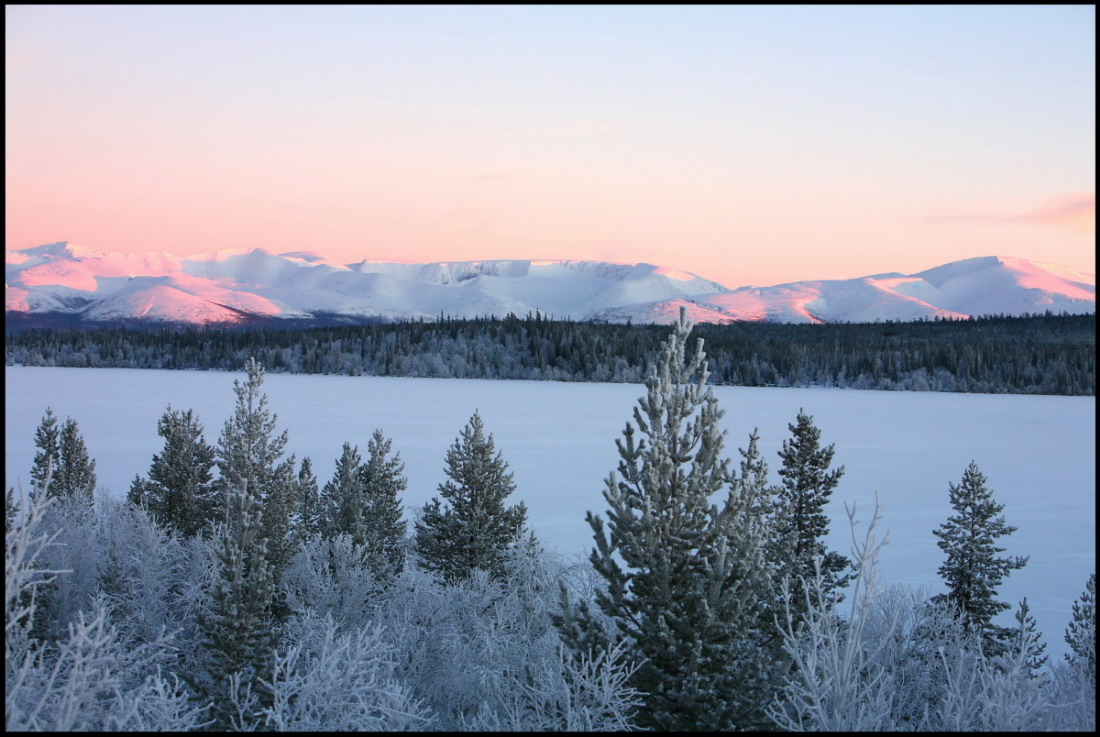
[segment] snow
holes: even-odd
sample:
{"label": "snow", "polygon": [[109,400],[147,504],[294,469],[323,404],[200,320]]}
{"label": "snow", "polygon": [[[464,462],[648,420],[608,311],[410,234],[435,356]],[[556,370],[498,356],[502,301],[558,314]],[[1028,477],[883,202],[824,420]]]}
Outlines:
{"label": "snow", "polygon": [[[1006,578],[999,595],[1014,606],[1026,595],[1054,658],[1067,651],[1062,636],[1072,605],[1095,566],[1095,397],[1079,397],[890,392],[826,389],[715,387],[728,432],[725,454],[735,461],[754,426],[760,429],[760,447],[776,483],[777,452],[800,408],[812,415],[825,443],[837,446],[833,464],[847,468],[830,503],[830,547],[846,553],[850,544],[843,503],[858,503],[857,518],[868,521],[877,490],[891,538],[880,559],[886,582],[925,584],[942,591],[936,571],[943,559],[931,531],[949,516],[948,483],[958,483],[969,461],[977,462],[1016,533],[1001,539],[1009,555],[1029,555],[1029,565]],[[515,498],[528,504],[530,523],[544,542],[570,557],[589,551],[593,535],[584,521],[586,509],[605,515],[604,481],[618,463],[614,445],[644,388],[639,385],[270,374],[263,385],[281,429],[289,430],[288,452],[311,457],[321,485],[328,480],[344,440],[365,448],[373,429],[381,427],[405,462],[409,486],[402,498],[410,512],[438,493],[445,452],[476,408],[516,476]],[[136,474],[146,474],[152,455],[163,447],[155,426],[166,405],[195,411],[205,426],[205,439],[214,444],[235,403],[231,384],[244,373],[142,370],[6,367],[6,484],[25,483],[33,458],[33,433],[48,405],[60,418],[74,417],[97,464],[99,482],[121,497]]]}
{"label": "snow", "polygon": [[[135,254],[109,254],[62,242],[7,253],[8,309],[37,312],[84,309],[86,301],[70,308],[52,298],[64,290],[85,292],[92,302],[109,302],[120,278],[129,278],[132,297],[86,312],[85,319],[140,318],[207,323],[227,307],[266,316],[305,317],[315,313],[433,319],[442,313],[455,317],[535,313],[568,319],[671,323],[678,317],[680,303],[692,303],[693,318],[700,321],[765,320],[780,322],[852,322],[1052,311],[1095,312],[1095,277],[1019,258],[990,256],[953,262],[909,276],[894,273],[843,280],[808,281],[733,290],[689,272],[666,266],[592,261],[508,259],[422,263],[367,259],[355,264],[340,264],[312,250],[274,254],[260,248],[224,250],[179,258],[159,251]],[[168,277],[179,292],[154,287]]]}

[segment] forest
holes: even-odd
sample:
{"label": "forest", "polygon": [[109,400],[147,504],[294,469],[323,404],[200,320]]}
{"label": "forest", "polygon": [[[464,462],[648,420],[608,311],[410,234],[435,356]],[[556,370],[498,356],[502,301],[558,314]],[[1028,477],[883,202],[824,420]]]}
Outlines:
{"label": "forest", "polygon": [[[6,358],[7,365],[237,370],[252,356],[272,372],[364,375],[640,383],[667,329],[661,326],[584,323],[548,319],[537,313],[533,316],[458,320],[441,315],[438,319],[342,326],[233,329],[111,327],[95,329],[7,329]],[[1095,315],[1049,315],[989,316],[976,319],[813,325],[763,323],[701,324],[695,334],[704,338],[712,366],[711,383],[746,386],[823,386],[863,389],[1073,395],[1095,395]]]}
{"label": "forest", "polygon": [[[616,443],[620,460],[605,481],[603,509],[586,511],[594,542],[587,561],[568,563],[543,547],[531,531],[506,458],[476,411],[441,460],[447,479],[410,520],[403,519],[404,463],[381,428],[360,445],[345,441],[323,483],[311,459],[285,455],[288,437],[262,390],[266,366],[249,356],[234,387],[235,409],[212,444],[192,410],[167,407],[156,428],[164,443],[121,500],[102,493],[76,418],[59,418],[47,407],[37,430],[28,488],[6,489],[5,724],[7,730],[328,731],[426,730],[603,731],[613,730],[940,731],[1095,730],[1095,576],[1087,578],[1064,631],[1068,654],[1052,663],[1025,599],[1014,606],[998,598],[999,583],[1028,560],[1008,554],[1012,512],[999,503],[974,462],[944,491],[954,512],[932,532],[942,553],[942,594],[881,582],[876,575],[879,510],[847,510],[853,540],[849,551],[828,550],[825,505],[844,472],[810,414],[793,417],[774,479],[752,433],[735,459],[727,453],[702,335],[682,314],[675,326],[657,329],[641,396]],[[1014,625],[993,621],[1012,610]]]}

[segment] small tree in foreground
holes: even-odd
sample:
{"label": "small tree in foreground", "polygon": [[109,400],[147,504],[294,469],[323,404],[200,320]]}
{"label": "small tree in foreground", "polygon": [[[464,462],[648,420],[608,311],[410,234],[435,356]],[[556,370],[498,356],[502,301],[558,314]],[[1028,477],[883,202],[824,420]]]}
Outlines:
{"label": "small tree in foreground", "polygon": [[95,462],[89,455],[76,421],[68,417],[58,430],[56,417],[48,407],[46,413],[35,433],[35,445],[38,450],[35,456],[31,473],[32,490],[36,493],[41,492],[48,496],[70,497],[82,500],[90,507],[93,502],[96,483]]}
{"label": "small tree in foreground", "polygon": [[772,511],[771,534],[768,546],[769,562],[776,568],[776,579],[789,578],[789,596],[779,606],[790,606],[796,615],[807,606],[803,582],[810,582],[820,573],[827,594],[847,583],[843,572],[851,566],[847,558],[835,551],[827,551],[824,540],[829,528],[829,521],[824,508],[845,470],[843,466],[830,471],[829,467],[835,452],[833,445],[820,447],[821,431],[813,424],[813,417],[800,410],[794,424],[788,424],[792,437],[784,441],[779,454],[782,464],[778,472],[781,479]]}
{"label": "small tree in foreground", "polygon": [[1096,650],[1095,645],[1096,623],[1095,592],[1095,574],[1090,574],[1085,590],[1072,606],[1072,619],[1067,627],[1064,637],[1071,651],[1064,656],[1069,665],[1082,674],[1095,692],[1096,674]]}
{"label": "small tree in foreground", "polygon": [[217,496],[212,483],[215,449],[203,440],[203,427],[191,410],[183,411],[174,410],[169,406],[158,422],[157,433],[165,439],[163,451],[153,456],[147,479],[135,478],[128,495],[128,501],[132,504],[145,507],[160,523],[187,536],[196,535],[205,526],[216,521]]}
{"label": "small tree in foreground", "polygon": [[492,434],[486,435],[481,417],[476,411],[445,456],[445,472],[448,477],[438,488],[446,507],[437,496],[426,504],[416,525],[416,544],[421,564],[427,570],[440,573],[446,581],[453,582],[469,575],[478,568],[496,577],[503,575],[506,552],[520,541],[526,520],[526,506],[521,502],[512,506],[505,506],[505,500],[516,488],[501,451],[496,451]]}
{"label": "small tree in foreground", "polygon": [[993,624],[992,618],[1011,606],[996,599],[997,589],[1005,575],[1026,565],[1027,557],[998,557],[1006,549],[995,545],[996,538],[1013,533],[1017,529],[1007,524],[1002,514],[1005,505],[996,503],[978,466],[972,461],[964,472],[960,485],[949,484],[950,505],[956,513],[932,533],[939,538],[937,544],[946,554],[945,561],[938,570],[948,586],[948,592],[944,597],[954,605],[965,627],[977,633],[988,656],[1002,654],[1006,638],[1011,638],[1011,631]]}

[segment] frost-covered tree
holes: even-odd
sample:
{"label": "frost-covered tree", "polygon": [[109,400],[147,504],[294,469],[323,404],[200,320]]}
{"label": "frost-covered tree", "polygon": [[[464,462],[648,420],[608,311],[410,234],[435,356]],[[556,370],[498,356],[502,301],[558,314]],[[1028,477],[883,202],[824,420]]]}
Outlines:
{"label": "frost-covered tree", "polygon": [[35,445],[37,449],[30,476],[33,490],[43,492],[48,496],[71,497],[80,499],[91,506],[96,483],[95,462],[90,457],[75,420],[68,417],[58,430],[57,419],[51,409],[47,408],[46,413],[35,433]]}
{"label": "frost-covered tree", "polygon": [[57,471],[60,464],[60,451],[58,421],[49,406],[35,433],[35,446],[37,450],[30,475],[32,490],[36,492],[46,492],[53,476]]}
{"label": "frost-covered tree", "polygon": [[208,603],[198,614],[201,643],[201,672],[188,675],[193,687],[211,704],[217,728],[238,729],[252,726],[259,722],[262,707],[271,705],[262,684],[271,680],[274,650],[279,640],[273,609],[276,591],[276,575],[267,553],[268,540],[265,536],[260,515],[262,504],[243,488],[230,495],[226,522],[218,524],[214,532],[216,551],[216,574],[207,593]]}
{"label": "frost-covered tree", "polygon": [[450,584],[412,564],[397,575],[373,608],[369,628],[382,625],[395,648],[399,679],[430,707],[435,717],[430,729],[446,731],[489,730],[536,731],[625,730],[634,726],[630,719],[637,695],[627,683],[634,666],[625,646],[576,659],[564,651],[551,617],[557,606],[558,581],[572,569],[540,549],[527,534],[521,544],[506,551],[503,575],[494,578],[481,568]]}
{"label": "frost-covered tree", "polygon": [[506,507],[505,500],[516,488],[501,451],[496,451],[492,433],[486,437],[480,414],[476,411],[446,454],[444,470],[449,479],[437,487],[443,500],[436,496],[425,505],[416,524],[416,545],[421,564],[427,570],[441,574],[447,582],[457,581],[478,569],[487,571],[494,576],[502,575],[505,553],[520,541],[526,521],[526,507],[522,502]]}
{"label": "frost-covered tree", "polygon": [[[239,490],[243,490],[260,503],[260,520],[267,543],[267,554],[278,576],[293,556],[297,540],[291,529],[297,486],[294,457],[283,459],[288,432],[276,433],[277,416],[269,410],[267,396],[260,391],[266,371],[251,357],[245,364],[246,382],[234,381],[236,400],[234,412],[224,425],[216,450],[216,460],[220,473],[216,486],[221,505]],[[225,518],[229,512],[223,508],[220,517]]]}
{"label": "frost-covered tree", "polygon": [[1003,578],[1013,570],[1021,568],[1027,563],[1027,557],[998,557],[1006,548],[996,546],[996,539],[1017,530],[1007,524],[1002,514],[1005,505],[996,503],[985,477],[972,460],[963,475],[960,484],[949,484],[949,500],[954,513],[932,533],[939,539],[937,545],[945,554],[945,561],[938,570],[948,587],[947,595],[940,595],[954,604],[964,626],[980,635],[987,657],[1003,652],[1004,641],[1011,631],[992,623],[993,618],[1002,611],[1009,609],[1010,605],[996,599],[997,589]]}
{"label": "frost-covered tree", "polygon": [[795,422],[787,425],[792,437],[784,441],[779,454],[782,464],[778,472],[782,480],[776,491],[771,521],[771,533],[768,548],[769,562],[775,567],[777,579],[790,577],[789,597],[786,603],[793,607],[795,613],[804,608],[806,587],[801,583],[816,577],[817,558],[821,558],[820,566],[827,592],[844,585],[846,579],[842,573],[851,566],[847,558],[836,552],[827,550],[824,540],[829,528],[829,519],[823,510],[845,470],[843,466],[830,471],[829,467],[835,452],[834,445],[820,446],[821,431],[814,425],[812,416],[800,409]]}
{"label": "frost-covered tree", "polygon": [[358,447],[345,442],[342,447],[341,455],[336,459],[333,477],[325,484],[322,493],[327,508],[325,515],[324,534],[329,537],[341,534],[350,534],[350,530],[357,528],[362,513],[361,504],[362,492],[360,471],[362,460]]}
{"label": "frost-covered tree", "polygon": [[162,524],[187,536],[197,535],[204,526],[217,521],[212,511],[216,509],[217,495],[212,481],[216,450],[203,439],[203,427],[191,410],[179,411],[168,407],[158,422],[157,433],[164,438],[164,447],[160,454],[154,454],[147,479],[135,478],[128,495],[128,501],[135,506],[143,506]]}
{"label": "frost-covered tree", "polygon": [[1011,636],[1008,644],[1010,656],[1018,658],[1031,677],[1035,678],[1039,677],[1039,671],[1049,660],[1048,656],[1044,654],[1046,647],[1041,634],[1038,630],[1036,622],[1030,611],[1025,597],[1020,603],[1014,615],[1017,626],[1010,631]]}
{"label": "frost-covered tree", "polygon": [[304,538],[321,533],[325,517],[324,502],[319,489],[317,478],[312,469],[312,460],[308,457],[303,457],[298,474],[297,495],[297,526],[300,537]]}
{"label": "frost-covered tree", "polygon": [[1096,619],[1095,596],[1095,574],[1090,574],[1085,590],[1072,606],[1072,621],[1068,624],[1064,637],[1071,651],[1064,656],[1072,668],[1083,674],[1095,692],[1096,678],[1096,654],[1095,641]]}
{"label": "frost-covered tree", "polygon": [[379,429],[374,431],[367,447],[367,458],[359,470],[361,488],[363,493],[362,506],[359,529],[348,532],[357,543],[364,546],[373,570],[382,575],[389,575],[398,571],[403,563],[403,543],[407,525],[402,519],[402,507],[398,495],[407,488],[407,480],[403,475],[404,465],[398,453],[388,458],[392,444]]}
{"label": "frost-covered tree", "polygon": [[79,611],[61,638],[48,643],[33,637],[32,628],[39,600],[37,593],[42,586],[73,573],[43,565],[42,555],[57,545],[65,530],[46,531],[44,522],[50,506],[58,500],[35,494],[25,505],[21,517],[6,534],[5,585],[5,731],[189,731],[202,727],[202,708],[190,703],[182,683],[162,669],[171,659],[172,643],[163,634],[148,642],[131,642],[112,622],[111,608],[105,596],[99,593],[88,602],[87,609]]}
{"label": "frost-covered tree", "polygon": [[331,618],[308,613],[290,623],[291,634],[275,655],[271,685],[271,705],[263,710],[263,729],[282,732],[345,731],[350,732],[418,731],[430,724],[430,713],[395,674],[397,666],[394,648],[379,625],[361,627],[349,632],[340,632]]}
{"label": "frost-covered tree", "polygon": [[[760,623],[769,583],[763,559],[764,521],[757,511],[756,485],[733,480],[728,469],[729,460],[722,457],[724,433],[718,426],[723,413],[707,383],[709,373],[700,338],[689,355],[685,351],[692,325],[683,311],[645,381],[647,392],[634,411],[634,426],[628,422],[618,445],[620,479],[611,473],[603,495],[609,506],[607,530],[601,517],[587,513],[597,544],[589,559],[607,587],[596,592],[596,604],[614,624],[613,641],[624,643],[641,664],[630,683],[643,694],[637,721],[640,727],[664,730],[724,730],[757,726],[760,715]],[[576,629],[599,637],[601,625],[582,608],[575,623],[562,631],[571,640]],[[726,495],[717,506],[709,499],[725,487]]]}
{"label": "frost-covered tree", "polygon": [[95,462],[89,455],[83,438],[74,419],[67,418],[61,429],[59,441],[60,463],[50,485],[50,493],[82,500],[90,506],[94,500],[94,490],[96,485]]}

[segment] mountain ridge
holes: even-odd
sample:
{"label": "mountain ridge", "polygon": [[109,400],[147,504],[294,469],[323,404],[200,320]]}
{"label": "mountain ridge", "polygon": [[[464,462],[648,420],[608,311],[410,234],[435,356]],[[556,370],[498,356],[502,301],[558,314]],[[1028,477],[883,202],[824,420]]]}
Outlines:
{"label": "mountain ridge", "polygon": [[764,287],[746,286],[733,289],[690,272],[655,264],[561,259],[488,259],[476,261],[415,262],[367,258],[345,265],[315,251],[301,250],[275,254],[261,248],[240,248],[178,256],[161,251],[117,254],[61,241],[6,253],[6,314],[48,319],[51,315],[84,322],[146,322],[219,326],[240,324],[252,319],[277,322],[325,317],[346,320],[503,316],[537,311],[558,319],[667,324],[675,320],[682,305],[696,322],[762,321],[792,323],[871,322],[1045,312],[1095,313],[1095,277],[1066,267],[1004,256],[983,256],[957,260],[912,274],[888,272],[848,279],[806,280]]}

